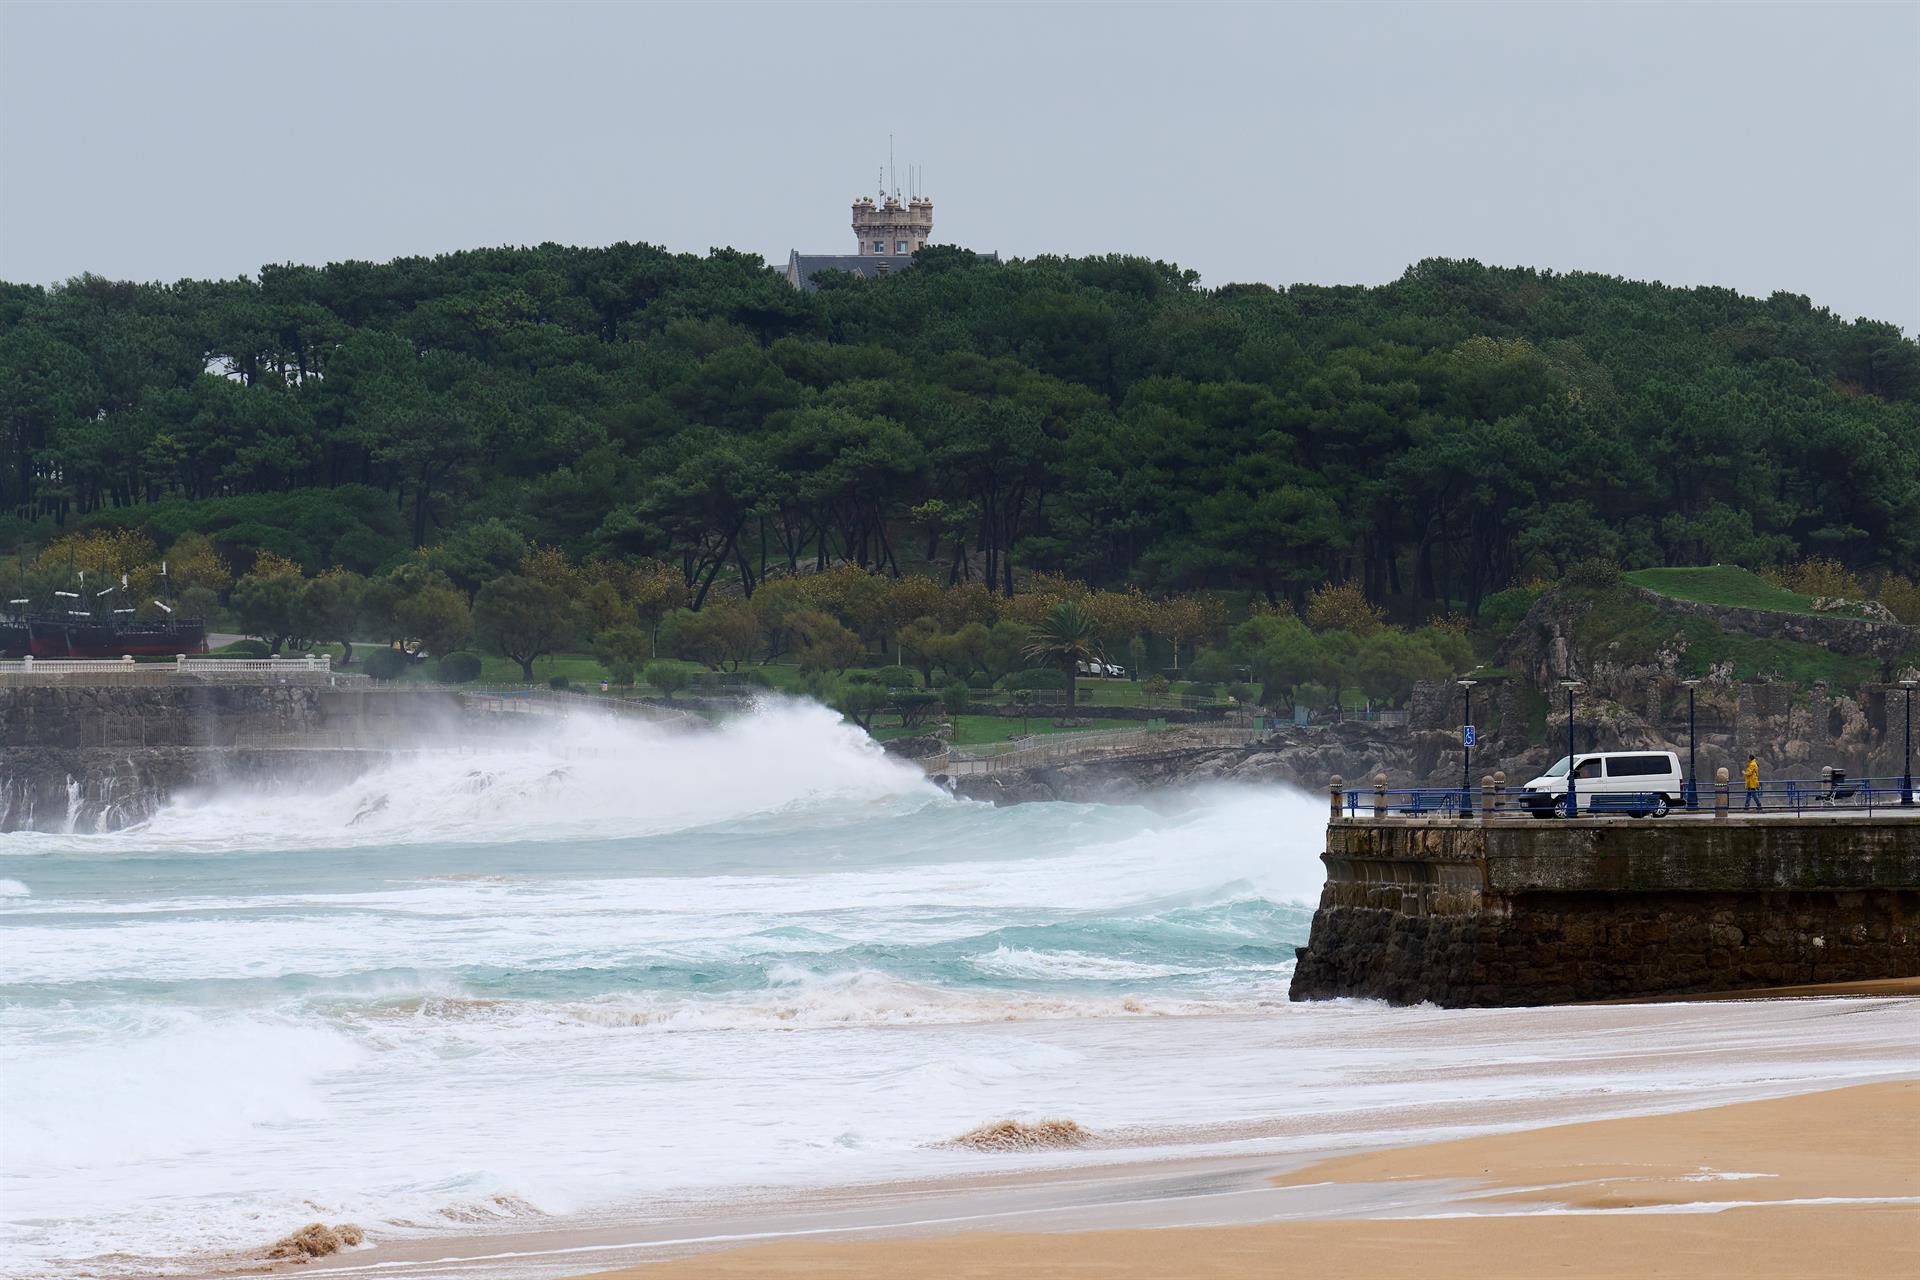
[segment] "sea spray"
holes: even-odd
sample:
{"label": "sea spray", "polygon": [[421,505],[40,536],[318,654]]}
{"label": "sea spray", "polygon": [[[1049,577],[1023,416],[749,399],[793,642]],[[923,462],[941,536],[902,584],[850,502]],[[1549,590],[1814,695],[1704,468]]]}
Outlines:
{"label": "sea spray", "polygon": [[[729,1195],[742,1181],[802,1185],[913,1174],[942,1142],[992,1116],[1070,1114],[1105,1128],[1159,1112],[1170,1044],[1125,1067],[1105,1047],[1108,1027],[1200,1026],[1279,1013],[1318,850],[1317,805],[1287,790],[1207,793],[1167,807],[1035,804],[1002,809],[949,797],[820,707],[778,701],[707,733],[571,719],[510,750],[413,754],[356,783],[260,793],[234,788],[170,805],[141,827],[112,833],[0,836],[32,892],[0,896],[0,1069],[17,1112],[0,1177],[14,1247],[34,1274],[155,1270],[97,1254],[250,1250],[303,1221],[358,1222],[379,1238],[495,1226],[503,1203],[543,1216],[676,1194]],[[1240,1081],[1265,1078],[1215,1030],[1187,1109],[1207,1118],[1239,1106]]]}
{"label": "sea spray", "polygon": [[404,752],[372,773],[344,785],[269,793],[238,787],[216,788],[171,804],[124,838],[125,847],[255,850],[459,840],[495,843],[645,835],[815,805],[911,796],[931,801],[940,795],[919,770],[888,757],[867,736],[818,704],[770,697],[753,709],[706,732],[584,715],[558,717],[529,737],[481,743],[475,750]]}

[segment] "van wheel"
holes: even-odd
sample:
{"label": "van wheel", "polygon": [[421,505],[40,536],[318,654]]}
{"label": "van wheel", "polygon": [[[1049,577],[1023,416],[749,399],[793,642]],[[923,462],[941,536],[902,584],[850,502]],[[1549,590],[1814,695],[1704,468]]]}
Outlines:
{"label": "van wheel", "polygon": [[1667,816],[1670,810],[1671,802],[1670,798],[1663,794],[1656,795],[1656,803],[1649,816],[1656,818],[1661,818]]}
{"label": "van wheel", "polygon": [[1554,801],[1553,811],[1554,817],[1563,818],[1569,817],[1569,807],[1567,798],[1563,795]]}

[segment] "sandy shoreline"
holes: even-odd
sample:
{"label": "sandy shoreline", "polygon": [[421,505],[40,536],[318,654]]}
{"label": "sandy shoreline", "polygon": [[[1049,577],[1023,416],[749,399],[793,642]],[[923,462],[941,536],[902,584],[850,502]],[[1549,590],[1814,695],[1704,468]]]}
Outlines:
{"label": "sandy shoreline", "polygon": [[[1142,1070],[1179,1071],[1180,1056],[1206,1043],[1249,1060],[1234,1068],[1248,1078],[1235,1118],[1186,1107],[1176,1083],[1156,1111],[1121,1110],[1119,1122],[1072,1108],[1012,1112],[1092,1121],[1087,1145],[1056,1152],[930,1152],[912,1157],[897,1175],[799,1184],[757,1179],[744,1165],[728,1188],[688,1187],[638,1201],[609,1200],[572,1214],[512,1205],[496,1218],[384,1222],[347,1213],[369,1231],[365,1246],[313,1260],[300,1273],[338,1272],[384,1280],[560,1280],[628,1266],[634,1276],[750,1274],[735,1259],[795,1258],[791,1274],[1046,1275],[1033,1260],[1051,1249],[1119,1252],[1084,1275],[1187,1274],[1186,1270],[1126,1271],[1121,1257],[1145,1246],[1099,1243],[1110,1236],[1178,1248],[1237,1266],[1234,1241],[1240,1231],[1301,1233],[1289,1251],[1359,1231],[1368,1240],[1416,1234],[1421,1259],[1443,1247],[1419,1233],[1474,1234],[1486,1228],[1534,1231],[1517,1215],[1575,1203],[1561,1184],[1631,1173],[1609,1166],[1581,1177],[1520,1146],[1460,1147],[1461,1142],[1522,1143],[1603,1125],[1636,1124],[1634,1143],[1660,1142],[1651,1134],[1696,1134],[1696,1118],[1731,1104],[1781,1106],[1785,1131],[1822,1136],[1769,1156],[1794,1163],[1798,1200],[1848,1194],[1846,1204],[1778,1206],[1779,1195],[1744,1194],[1763,1182],[1789,1186],[1785,1169],[1744,1165],[1734,1152],[1671,1150],[1662,1191],[1644,1176],[1594,1194],[1701,1199],[1692,1180],[1705,1171],[1774,1175],[1701,1184],[1776,1202],[1766,1213],[1859,1215],[1886,1199],[1885,1178],[1856,1185],[1800,1155],[1852,1123],[1800,1108],[1838,1086],[1901,1087],[1920,1076],[1920,1001],[1850,998],[1498,1010],[1319,1008],[1290,1014],[993,1025],[977,1032],[982,1047],[1036,1040],[1082,1056],[1119,1053]],[[260,1245],[191,1259],[154,1259],[168,1274],[227,1278],[266,1270],[265,1243],[304,1221],[288,1221]],[[1363,1163],[1451,1151],[1479,1153],[1480,1163],[1403,1174]],[[1658,1214],[1657,1232],[1701,1232],[1703,1219],[1750,1212]],[[1542,1219],[1578,1234],[1596,1230],[1561,1211]],[[1512,1165],[1512,1177],[1482,1189],[1480,1168]],[[1016,1266],[996,1242],[1030,1236]],[[1444,1214],[1510,1215],[1449,1226]],[[1274,1243],[1249,1243],[1255,1258],[1272,1258]],[[636,1159],[644,1159],[646,1135],[633,1134]],[[1888,1096],[1920,1111],[1912,1093]]]}
{"label": "sandy shoreline", "polygon": [[903,1276],[1003,1278],[1313,1277],[1533,1279],[1540,1276],[1793,1277],[1920,1274],[1920,1081],[1902,1081],[1660,1115],[1562,1125],[1323,1160],[1272,1180],[1277,1187],[1301,1189],[1425,1186],[1445,1192],[1448,1204],[1414,1215],[1200,1227],[1023,1234],[986,1233],[867,1241],[779,1242],[597,1274],[593,1280],[678,1280],[816,1276],[880,1280]]}

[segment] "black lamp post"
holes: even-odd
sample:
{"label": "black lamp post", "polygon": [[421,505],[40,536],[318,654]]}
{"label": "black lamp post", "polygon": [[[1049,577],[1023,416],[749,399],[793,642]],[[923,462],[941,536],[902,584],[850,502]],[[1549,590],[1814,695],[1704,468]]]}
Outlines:
{"label": "black lamp post", "polygon": [[1682,683],[1688,688],[1689,722],[1689,742],[1688,773],[1683,805],[1689,810],[1697,809],[1698,805],[1696,763],[1696,736],[1695,691],[1700,679],[1686,679]]}
{"label": "black lamp post", "polygon": [[1471,791],[1471,772],[1470,767],[1472,744],[1471,690],[1477,682],[1471,679],[1463,678],[1456,682],[1463,690],[1463,719],[1462,738],[1463,748],[1462,803],[1463,807],[1469,804]]}
{"label": "black lamp post", "polygon": [[1563,680],[1560,685],[1566,692],[1567,734],[1567,785],[1565,797],[1566,817],[1577,817],[1578,809],[1574,754],[1574,694],[1581,682],[1574,680]]}
{"label": "black lamp post", "polygon": [[1912,770],[1911,697],[1917,681],[1913,679],[1904,679],[1899,682],[1905,691],[1904,706],[1905,733],[1904,738],[1902,806],[1911,807],[1914,803]]}

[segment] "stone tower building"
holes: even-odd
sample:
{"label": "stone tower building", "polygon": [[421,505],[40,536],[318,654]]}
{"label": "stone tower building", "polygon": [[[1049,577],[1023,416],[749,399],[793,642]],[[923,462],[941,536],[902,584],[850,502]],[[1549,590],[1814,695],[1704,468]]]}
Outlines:
{"label": "stone tower building", "polygon": [[[796,250],[789,251],[786,279],[796,288],[809,291],[815,288],[814,275],[821,272],[840,272],[872,280],[912,268],[914,254],[932,242],[933,206],[931,199],[917,194],[903,204],[897,194],[857,198],[852,205],[851,223],[858,242],[856,254],[803,255]],[[979,258],[998,263],[998,253],[978,253]]]}
{"label": "stone tower building", "polygon": [[931,238],[933,223],[933,202],[925,196],[915,196],[903,206],[896,196],[890,194],[878,205],[872,197],[859,197],[852,204],[852,226],[858,245],[858,256],[905,257],[924,247]]}

